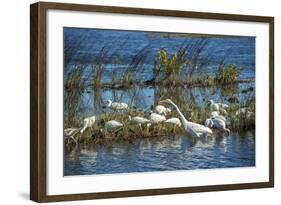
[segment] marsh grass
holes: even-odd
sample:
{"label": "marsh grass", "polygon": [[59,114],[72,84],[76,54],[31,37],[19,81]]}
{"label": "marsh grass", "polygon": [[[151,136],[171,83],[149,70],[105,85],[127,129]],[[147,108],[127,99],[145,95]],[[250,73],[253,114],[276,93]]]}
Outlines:
{"label": "marsh grass", "polygon": [[79,92],[84,90],[85,86],[85,82],[83,79],[83,77],[84,67],[79,65],[74,65],[72,66],[71,67],[71,71],[70,71],[65,74],[64,81],[64,86],[65,90],[73,92]]}
{"label": "marsh grass", "polygon": [[[255,128],[255,102],[254,97],[249,97],[243,102],[239,103],[235,103],[231,104],[231,106],[229,110],[229,116],[231,124],[232,129],[239,130],[237,131],[254,130]],[[245,112],[241,112],[241,108],[242,110],[244,109],[247,111]],[[239,112],[240,110],[240,114]]]}
{"label": "marsh grass", "polygon": [[[127,64],[122,63],[118,58],[120,54],[120,50],[113,51],[110,44],[102,47],[96,56],[93,56],[93,62],[89,65],[86,73],[82,71],[85,70],[85,66],[77,65],[65,67],[66,78],[65,83],[65,88],[69,90],[77,89],[84,90],[88,88],[96,89],[128,89],[135,86],[160,86],[175,87],[179,86],[196,87],[207,87],[220,85],[225,86],[234,85],[244,80],[239,80],[240,70],[234,63],[229,65],[224,63],[225,57],[219,59],[217,75],[210,76],[203,71],[213,59],[212,52],[206,53],[205,49],[209,42],[208,38],[198,38],[191,41],[186,41],[181,44],[175,52],[170,53],[164,48],[160,48],[155,54],[151,54],[152,50],[151,49],[150,44],[144,45],[131,59]],[[113,64],[111,68],[111,81],[103,81],[108,73],[108,68],[105,67],[111,60]],[[155,55],[153,68],[148,68],[147,67],[147,60],[150,55]],[[147,72],[147,69],[151,69],[152,75],[153,75],[151,79],[146,79],[144,73]],[[124,67],[120,69],[119,65]]]}
{"label": "marsh grass", "polygon": [[123,78],[121,84],[124,86],[122,87],[128,88],[132,86],[136,82],[136,78],[134,73],[129,71],[130,72],[126,72],[123,76]]}
{"label": "marsh grass", "polygon": [[218,74],[217,74],[215,79],[217,83],[222,85],[237,84],[239,79],[240,72],[241,68],[240,70],[237,66],[238,65],[232,64],[228,65],[222,65],[220,66]]}
{"label": "marsh grass", "polygon": [[[96,144],[108,142],[123,141],[127,141],[132,142],[136,139],[149,138],[154,138],[170,136],[181,135],[181,134],[186,135],[187,134],[183,128],[178,126],[166,123],[151,124],[151,127],[146,124],[139,125],[131,122],[128,117],[128,115],[135,116],[141,116],[145,117],[145,113],[130,109],[127,113],[111,112],[106,112],[98,116],[98,119],[96,123],[92,128],[88,128],[84,133],[79,136],[78,140],[79,144]],[[243,103],[239,103],[231,104],[228,110],[228,114],[225,116],[227,120],[227,127],[233,132],[242,132],[248,130],[255,130],[255,105],[252,97]],[[204,105],[200,106],[192,104],[189,104],[187,107],[180,107],[187,120],[201,124],[204,124],[206,119],[210,116],[211,112],[208,107]],[[110,120],[116,120],[122,123],[123,127],[118,128],[111,131],[105,130],[104,125],[105,121],[106,122]],[[236,114],[238,110],[247,107],[248,111],[254,113],[250,117],[247,113],[243,113],[238,115]],[[176,112],[174,109],[167,117],[167,119],[171,117],[178,117]],[[78,125],[82,126],[81,123]]]}
{"label": "marsh grass", "polygon": [[[175,52],[170,53],[164,48],[159,48],[155,55],[154,63],[154,67],[150,68],[153,74],[152,79],[144,79],[144,74],[147,70],[147,60],[151,50],[149,44],[142,47],[125,65],[120,62],[118,56],[121,50],[113,51],[110,45],[103,46],[96,56],[93,56],[93,60],[85,70],[86,65],[71,65],[67,62],[64,71],[64,108],[65,112],[64,119],[64,128],[73,127],[82,127],[83,119],[85,116],[78,115],[82,94],[89,89],[93,92],[93,99],[95,110],[101,110],[103,102],[102,96],[102,92],[107,89],[112,91],[112,97],[114,101],[121,101],[125,92],[130,94],[131,102],[128,103],[130,107],[140,104],[144,104],[142,99],[144,95],[140,95],[138,87],[153,86],[155,92],[154,101],[155,103],[162,99],[171,98],[180,108],[186,119],[197,123],[204,124],[205,120],[210,116],[211,111],[205,103],[199,105],[195,102],[198,96],[187,96],[185,92],[190,88],[197,87],[211,87],[232,88],[222,90],[222,96],[229,96],[229,91],[236,97],[238,88],[240,69],[234,64],[228,65],[223,63],[224,59],[219,63],[217,75],[211,76],[207,75],[203,69],[207,67],[212,58],[212,53],[202,55],[203,50],[208,44],[208,38],[203,37],[188,42],[184,42]],[[79,143],[87,144],[91,143],[112,142],[118,140],[126,140],[130,141],[134,139],[143,138],[162,137],[180,134],[185,134],[184,128],[163,123],[157,124],[139,126],[130,122],[127,115],[147,117],[145,111],[130,109],[125,113],[120,113],[107,110],[99,114],[96,124],[91,129],[87,129],[79,138]],[[255,128],[255,115],[247,116],[247,113],[236,115],[236,113],[239,109],[247,107],[247,111],[255,113],[255,104],[254,98],[250,97],[241,103],[234,96],[226,117],[230,121],[227,127],[234,131],[241,131]],[[110,120],[116,120],[125,125],[111,132],[104,130],[104,123]],[[108,75],[107,69],[108,59],[112,59],[117,64],[111,67],[111,71]],[[172,117],[178,117],[177,111],[173,110],[167,118]],[[111,82],[104,82],[105,74],[111,77]],[[74,56],[66,56],[65,60],[70,61]],[[122,94],[116,94],[121,90]],[[119,65],[124,66],[121,70]]]}

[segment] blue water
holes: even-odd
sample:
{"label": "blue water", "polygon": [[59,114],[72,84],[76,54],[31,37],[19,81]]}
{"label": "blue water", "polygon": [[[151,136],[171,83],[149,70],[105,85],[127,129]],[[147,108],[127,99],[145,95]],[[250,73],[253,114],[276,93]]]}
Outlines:
{"label": "blue water", "polygon": [[[112,30],[90,29],[64,28],[64,46],[65,62],[66,66],[70,67],[74,64],[82,64],[85,66],[95,63],[102,58],[106,65],[104,80],[106,81],[110,81],[110,75],[112,68],[117,68],[119,73],[120,72],[125,69],[132,61],[136,55],[141,51],[146,55],[145,60],[140,64],[140,69],[145,68],[144,78],[148,80],[151,75],[155,57],[160,48],[166,49],[169,54],[175,53],[184,44],[194,44],[199,38],[168,37],[164,33],[160,33],[133,31],[120,31]],[[201,60],[208,55],[208,64],[198,61],[200,68],[199,73],[203,72],[209,74],[213,74],[218,65],[223,59],[225,64],[235,64],[240,68],[242,68],[240,77],[243,79],[254,78],[255,74],[255,37],[229,37],[225,38],[219,37],[208,38],[208,42],[200,56]],[[101,52],[106,53],[101,57]]]}
{"label": "blue water", "polygon": [[[82,175],[139,172],[173,170],[182,170],[220,168],[245,167],[255,166],[255,135],[253,130],[241,133],[231,133],[229,137],[216,136],[195,141],[187,136],[170,136],[163,138],[141,139],[130,142],[118,142],[84,146],[80,145],[69,149],[65,148],[64,167],[64,175]],[[195,43],[194,38],[168,37],[162,33],[137,32],[129,31],[119,31],[92,29],[64,28],[64,37],[65,75],[76,65],[82,65],[86,76],[91,64],[96,64],[100,59],[105,66],[103,81],[110,82],[113,69],[120,73],[126,70],[136,55],[141,51],[147,55],[138,68],[141,72],[137,73],[142,81],[151,79],[154,59],[160,48],[165,48],[169,54],[176,52],[184,43]],[[93,115],[97,115],[106,110],[101,109],[106,100],[121,101],[145,109],[149,109],[151,105],[157,104],[159,98],[164,96],[171,98],[178,96],[187,102],[191,101],[198,105],[205,103],[205,99],[209,99],[230,104],[230,98],[235,98],[239,102],[243,102],[255,95],[255,81],[248,83],[241,83],[235,88],[209,87],[205,88],[195,87],[191,89],[185,87],[176,91],[167,90],[152,86],[142,87],[136,86],[130,89],[124,90],[99,89],[95,90],[90,87],[85,90],[79,95],[69,99],[70,103],[76,102],[75,106],[70,106],[81,119]],[[229,37],[225,38],[213,37],[208,39],[208,43],[199,57],[198,63],[201,69],[194,73],[201,74],[214,75],[223,58],[225,64],[236,64],[241,70],[240,79],[255,79],[255,37]],[[203,64],[200,60],[205,58],[209,55],[207,64]],[[68,106],[64,106],[66,115]]]}
{"label": "blue water", "polygon": [[246,167],[255,166],[255,138],[252,132],[248,132],[242,137],[234,133],[228,137],[214,137],[203,140],[194,141],[186,136],[167,137],[160,139],[159,138],[134,140],[133,142],[116,142],[112,144],[85,146],[78,146],[66,153],[64,164],[64,176],[79,175],[106,174],[117,173],[140,172],[163,171],[186,170],[200,169],[221,168]]}

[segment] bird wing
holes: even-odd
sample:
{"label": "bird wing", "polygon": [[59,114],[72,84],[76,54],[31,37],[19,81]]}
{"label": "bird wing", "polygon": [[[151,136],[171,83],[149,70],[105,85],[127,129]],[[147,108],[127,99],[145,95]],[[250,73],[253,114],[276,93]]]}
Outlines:
{"label": "bird wing", "polygon": [[225,122],[223,120],[219,119],[214,119],[213,122],[214,122],[214,126],[217,128],[221,129],[225,129]]}
{"label": "bird wing", "polygon": [[221,103],[221,107],[223,108],[227,108],[230,107],[226,104]]}
{"label": "bird wing", "polygon": [[202,132],[212,134],[212,130],[211,129],[200,124],[195,123],[191,122],[188,122],[190,128],[191,127],[195,132],[202,133]]}
{"label": "bird wing", "polygon": [[195,130],[190,127],[188,127],[187,130],[188,133],[191,134],[192,137],[195,137],[200,138],[199,134],[195,132]]}

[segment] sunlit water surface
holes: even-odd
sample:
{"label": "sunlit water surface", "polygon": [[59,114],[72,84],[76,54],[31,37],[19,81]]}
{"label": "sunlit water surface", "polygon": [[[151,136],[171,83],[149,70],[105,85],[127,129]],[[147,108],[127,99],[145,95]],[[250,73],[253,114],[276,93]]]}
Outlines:
{"label": "sunlit water surface", "polygon": [[88,146],[78,146],[70,150],[65,149],[64,176],[77,175],[108,174],[113,173],[147,172],[154,171],[183,170],[200,169],[221,168],[244,167],[255,166],[255,140],[254,133],[248,132],[238,135],[233,133],[228,137],[216,137],[194,140],[186,136],[181,136],[146,139],[141,139],[131,142],[120,142],[111,144]]}

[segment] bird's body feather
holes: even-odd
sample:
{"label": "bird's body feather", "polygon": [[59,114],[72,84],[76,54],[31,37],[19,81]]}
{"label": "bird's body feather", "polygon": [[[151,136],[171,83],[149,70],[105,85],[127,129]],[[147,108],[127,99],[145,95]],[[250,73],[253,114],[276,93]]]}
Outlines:
{"label": "bird's body feather", "polygon": [[115,120],[111,120],[105,123],[105,127],[107,130],[111,130],[115,128],[122,127],[123,125],[123,124]]}
{"label": "bird's body feather", "polygon": [[212,131],[211,129],[200,124],[188,121],[186,119],[179,109],[178,106],[169,99],[165,100],[159,102],[163,102],[171,104],[176,110],[180,117],[181,121],[181,122],[187,133],[188,133],[195,137],[200,137],[200,135],[212,135]]}
{"label": "bird's body feather", "polygon": [[165,115],[169,113],[170,112],[172,111],[170,109],[165,107],[166,106],[161,105],[157,105],[155,108],[156,113],[161,115],[164,114]]}
{"label": "bird's body feather", "polygon": [[112,102],[111,100],[107,100],[106,104],[107,106],[108,107],[114,110],[124,110],[128,109],[128,104],[127,104],[123,102]]}
{"label": "bird's body feather", "polygon": [[150,122],[151,121],[143,117],[135,116],[137,117],[134,117],[130,119],[132,122],[141,124]]}
{"label": "bird's body feather", "polygon": [[179,118],[173,117],[174,118],[170,118],[165,121],[165,123],[168,123],[176,125],[180,127],[181,126],[181,122]]}
{"label": "bird's body feather", "polygon": [[94,116],[86,118],[83,120],[83,127],[80,131],[80,133],[82,133],[88,128],[92,128],[92,127],[94,124],[96,120],[96,117]]}
{"label": "bird's body feather", "polygon": [[155,123],[160,123],[166,120],[166,117],[162,115],[155,113],[151,113],[149,117],[150,122]]}

